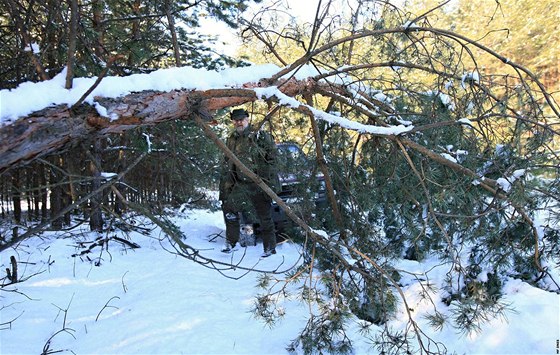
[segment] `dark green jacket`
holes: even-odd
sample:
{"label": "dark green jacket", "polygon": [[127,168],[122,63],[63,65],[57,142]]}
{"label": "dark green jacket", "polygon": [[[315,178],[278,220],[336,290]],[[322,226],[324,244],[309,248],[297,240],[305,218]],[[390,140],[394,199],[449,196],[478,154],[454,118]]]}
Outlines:
{"label": "dark green jacket", "polygon": [[[234,130],[227,139],[226,144],[229,149],[250,169],[264,180],[274,191],[278,191],[279,185],[277,165],[277,149],[273,138],[269,133],[262,131],[253,131],[251,126],[248,126],[241,134]],[[236,183],[252,184],[252,180],[240,171],[231,160],[225,157],[221,168],[220,189],[220,200],[225,200]]]}

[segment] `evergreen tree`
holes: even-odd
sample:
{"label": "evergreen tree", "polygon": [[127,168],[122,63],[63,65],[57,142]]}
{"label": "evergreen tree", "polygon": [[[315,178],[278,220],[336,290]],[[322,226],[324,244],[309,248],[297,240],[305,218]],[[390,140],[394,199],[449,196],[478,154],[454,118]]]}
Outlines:
{"label": "evergreen tree", "polygon": [[[391,138],[354,131],[334,125],[322,124],[320,139],[343,218],[342,225],[333,226],[328,241],[308,243],[309,269],[322,274],[318,304],[329,302],[341,315],[348,311],[369,322],[383,325],[391,317],[400,297],[398,284],[401,274],[392,267],[394,259],[406,258],[419,261],[436,256],[449,265],[448,277],[439,286],[446,291],[442,299],[450,308],[450,317],[436,310],[430,317],[435,328],[447,323],[466,333],[477,331],[483,321],[507,313],[501,290],[505,277],[517,277],[545,288],[558,291],[558,285],[551,281],[541,263],[557,254],[557,247],[553,247],[557,234],[548,224],[540,234],[536,218],[542,206],[557,206],[558,194],[542,193],[556,186],[557,170],[550,161],[556,159],[557,134],[548,123],[557,121],[558,112],[549,93],[535,96],[540,84],[524,67],[507,63],[502,55],[489,49],[481,36],[458,36],[447,27],[433,28],[435,12],[418,18],[413,14],[398,11],[382,2],[359,1],[354,9],[358,20],[348,17],[346,21],[322,8],[322,18],[312,26],[289,25],[281,31],[262,26],[262,18],[251,28],[256,42],[262,41],[263,58],[290,63],[283,53],[305,53],[291,65],[311,64],[321,72],[315,79],[336,78],[350,92],[319,90],[313,98],[313,105],[323,111],[350,118],[355,122],[379,126],[409,124],[415,127],[406,137]],[[310,323],[291,347],[311,354],[339,343],[342,331],[331,322],[333,315],[320,312],[311,314]],[[411,350],[411,334],[395,334],[386,328],[386,334],[372,341],[383,351]],[[432,341],[416,334],[421,350],[430,353],[426,344]],[[345,264],[343,257],[354,259],[353,267]],[[301,141],[310,138],[308,131],[302,131]],[[512,29],[511,38],[524,38]],[[357,264],[362,273],[353,274]],[[328,337],[333,341],[327,344],[321,342]],[[478,23],[463,15],[463,20]]]}
{"label": "evergreen tree", "polygon": [[[370,340],[383,353],[444,353],[445,347],[427,338],[414,320],[400,281],[406,275],[415,275],[423,297],[432,298],[433,310],[427,317],[436,329],[448,323],[464,333],[479,330],[481,323],[508,310],[502,298],[502,286],[507,277],[517,277],[557,293],[558,285],[549,274],[550,260],[560,255],[557,226],[558,184],[557,124],[560,114],[557,103],[533,71],[486,46],[480,37],[471,38],[451,30],[432,26],[436,12],[428,10],[422,17],[400,10],[385,1],[359,1],[348,15],[333,1],[325,2],[311,25],[291,24],[283,29],[263,27],[264,15],[243,24],[256,41],[262,41],[263,61],[273,58],[283,66],[274,76],[260,80],[259,85],[277,93],[254,105],[253,116],[263,119],[276,134],[301,142],[310,155],[314,155],[327,185],[332,218],[318,219],[312,214],[296,213],[255,177],[254,181],[278,203],[300,228],[304,264],[286,276],[284,292],[295,283],[299,297],[313,304],[308,324],[289,347],[292,351],[315,352],[351,352],[351,345],[345,333],[347,321],[352,314],[364,320],[364,332],[374,325],[384,327],[383,332]],[[201,118],[200,105],[193,105],[190,113],[199,126],[186,128],[178,122],[147,131],[143,127],[127,138],[135,149],[167,157],[188,151],[190,156],[199,154],[209,172],[214,162],[185,141],[170,139],[166,131],[181,132],[199,143],[200,127],[222,150],[218,136]],[[147,185],[127,196],[130,200],[171,203],[189,187],[176,184],[189,161],[154,159],[143,161],[142,173],[159,182],[153,190]],[[172,33],[169,42],[161,43],[154,37],[136,52],[128,51],[135,71],[148,70],[185,59],[177,55]],[[446,279],[431,281],[428,276],[395,267],[395,260],[403,258],[420,261],[435,257],[447,268]],[[153,36],[152,26],[169,26],[162,16],[179,10],[166,3],[148,6],[145,15],[132,17]],[[279,298],[269,294],[258,297],[254,311],[270,324],[280,315]],[[179,255],[196,260],[196,254],[165,221],[166,232],[173,236]],[[100,41],[99,32],[86,38],[118,48],[125,39],[119,28]],[[387,322],[398,313],[408,318],[408,327],[401,333],[392,332]],[[236,104],[256,100],[244,89],[228,91]],[[307,64],[316,71],[304,81],[287,77]],[[25,72],[41,73],[36,61],[28,60]],[[551,221],[540,222],[539,215],[545,209]],[[3,189],[21,192],[22,186],[13,184]],[[275,89],[283,89],[293,97],[287,99]],[[157,55],[167,50],[166,62]],[[267,279],[260,285],[270,290]]]}
{"label": "evergreen tree", "polygon": [[[3,44],[0,50],[0,57],[4,64],[4,72],[0,73],[0,88],[11,88],[22,82],[48,79],[59,73],[67,65],[69,38],[77,38],[75,52],[69,54],[75,56],[74,73],[80,77],[98,75],[111,62],[113,72],[122,75],[150,71],[179,64],[197,67],[214,68],[239,64],[235,59],[216,54],[212,47],[217,39],[199,32],[201,18],[214,18],[234,27],[238,25],[236,19],[246,9],[251,0],[231,1],[163,1],[139,0],[127,1],[97,0],[78,4],[76,33],[72,33],[69,24],[71,13],[69,3],[50,0],[43,4],[14,0],[3,0],[0,4],[0,19]],[[178,56],[174,55],[177,49]]]}

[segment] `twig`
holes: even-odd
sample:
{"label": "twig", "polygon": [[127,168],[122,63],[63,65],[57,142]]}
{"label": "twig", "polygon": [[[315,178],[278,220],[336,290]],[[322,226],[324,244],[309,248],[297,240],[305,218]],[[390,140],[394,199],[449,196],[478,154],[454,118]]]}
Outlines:
{"label": "twig", "polygon": [[120,299],[120,297],[116,296],[114,296],[108,300],[104,306],[100,311],[97,316],[95,320],[97,322],[99,318],[99,317],[105,308],[113,308],[118,309],[118,307],[113,306],[109,306],[109,302],[110,302],[114,299]]}
{"label": "twig", "polygon": [[24,311],[22,311],[18,316],[11,320],[6,322],[0,323],[0,327],[8,325],[8,327],[6,328],[0,328],[0,330],[4,330],[11,329],[12,325],[13,321],[14,322],[26,312]]}
{"label": "twig", "polygon": [[72,110],[82,103],[101,82],[108,72],[110,68],[116,60],[123,58],[123,56],[121,55],[115,55],[117,56],[112,56],[107,63],[106,67],[105,67],[97,78],[95,82],[80,98],[77,102],[72,105],[70,109]]}
{"label": "twig", "polygon": [[126,271],[123,275],[121,279],[123,289],[125,293],[127,292],[127,288],[124,281],[124,278],[129,271]]}

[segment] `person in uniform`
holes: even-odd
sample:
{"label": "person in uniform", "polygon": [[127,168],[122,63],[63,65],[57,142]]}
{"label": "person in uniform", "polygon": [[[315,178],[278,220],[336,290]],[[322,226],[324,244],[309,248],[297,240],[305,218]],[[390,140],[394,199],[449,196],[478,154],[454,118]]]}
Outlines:
{"label": "person in uniform", "polygon": [[[220,178],[219,198],[222,203],[222,207],[226,228],[226,242],[221,252],[230,253],[239,241],[240,235],[240,214],[252,209],[257,215],[264,249],[262,257],[267,257],[276,253],[276,238],[274,222],[272,218],[271,207],[272,199],[254,182],[239,170],[228,156],[224,157]],[[277,150],[273,138],[269,133],[262,131],[255,131],[249,122],[249,113],[243,109],[235,109],[229,114],[235,128],[227,138],[226,145],[244,164],[261,178],[270,187],[274,190],[278,189],[277,156]]]}

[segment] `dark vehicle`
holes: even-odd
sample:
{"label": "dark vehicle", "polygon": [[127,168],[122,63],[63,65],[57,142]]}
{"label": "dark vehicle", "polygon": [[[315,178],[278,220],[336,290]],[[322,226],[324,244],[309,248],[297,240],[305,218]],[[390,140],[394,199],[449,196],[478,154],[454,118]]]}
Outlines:
{"label": "dark vehicle", "polygon": [[[277,143],[278,155],[278,164],[279,178],[282,188],[278,195],[287,204],[300,216],[309,216],[314,214],[317,209],[326,206],[326,195],[324,177],[317,169],[316,165],[306,156],[298,145],[294,143]],[[294,224],[287,216],[278,204],[273,201],[271,206],[272,210],[272,215],[276,228],[277,233],[281,233]],[[252,223],[250,218],[247,214],[243,214],[241,220],[241,225],[252,224],[257,235],[259,234],[258,223]]]}
{"label": "dark vehicle", "polygon": [[[277,195],[300,215],[308,215],[314,213],[318,207],[324,207],[326,204],[326,195],[324,178],[323,174],[318,171],[316,166],[303,152],[297,144],[293,143],[277,143],[278,152],[279,178],[281,183],[282,189]],[[282,231],[292,223],[281,208],[273,201],[272,208],[272,212],[277,231]]]}

